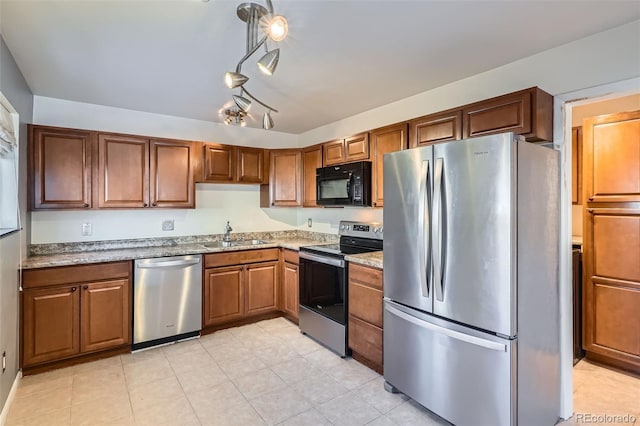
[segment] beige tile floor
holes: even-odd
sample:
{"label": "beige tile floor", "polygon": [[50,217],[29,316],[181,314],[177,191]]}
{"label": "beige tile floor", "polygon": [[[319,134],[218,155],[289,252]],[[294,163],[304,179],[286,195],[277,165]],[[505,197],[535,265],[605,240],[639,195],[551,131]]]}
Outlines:
{"label": "beige tile floor", "polygon": [[[292,426],[315,425],[365,425],[378,426],[401,425],[447,425],[444,421],[401,394],[390,394],[383,390],[383,378],[352,359],[342,359],[301,334],[296,326],[284,319],[279,318],[222,331],[196,339],[164,347],[111,358],[23,378],[9,412],[7,425],[134,425],[285,425]],[[575,369],[576,413],[634,413],[640,404],[640,380],[582,362]],[[583,424],[571,419],[566,425]]]}

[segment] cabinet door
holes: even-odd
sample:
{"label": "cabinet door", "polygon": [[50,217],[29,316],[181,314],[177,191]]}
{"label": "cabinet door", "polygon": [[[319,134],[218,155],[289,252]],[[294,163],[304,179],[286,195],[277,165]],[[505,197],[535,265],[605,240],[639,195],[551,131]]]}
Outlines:
{"label": "cabinet door", "polygon": [[187,208],[195,208],[194,152],[194,144],[190,142],[171,140],[150,140],[150,184],[151,206],[156,207]]}
{"label": "cabinet door", "polygon": [[233,182],[235,178],[236,160],[235,147],[226,145],[212,144],[204,144],[204,175],[203,177],[206,182]]}
{"label": "cabinet door", "polygon": [[580,126],[572,128],[572,200],[572,204],[581,204],[582,180],[582,128]]}
{"label": "cabinet door", "polygon": [[522,91],[491,99],[486,101],[476,103],[463,108],[463,137],[467,138],[506,132],[513,132],[517,134],[527,134],[531,132],[532,126],[532,95],[530,91]]}
{"label": "cabinet door", "polygon": [[246,314],[250,315],[271,312],[277,310],[277,274],[278,262],[267,262],[265,263],[251,264],[246,266],[245,281],[245,286]]}
{"label": "cabinet door", "polygon": [[147,207],[149,203],[149,143],[147,139],[116,135],[100,134],[98,140],[98,208],[124,208]]}
{"label": "cabinet door", "polygon": [[303,180],[304,184],[303,197],[303,207],[317,207],[316,201],[316,169],[322,167],[322,145],[317,145],[306,149],[302,151],[303,163]]}
{"label": "cabinet door", "polygon": [[297,319],[298,317],[299,304],[298,291],[299,284],[298,279],[298,265],[284,261],[283,272],[283,311]]}
{"label": "cabinet door", "polygon": [[362,134],[355,135],[345,139],[344,143],[345,151],[345,161],[349,162],[361,160],[365,160],[369,159],[369,133],[360,133]]}
{"label": "cabinet door", "polygon": [[323,144],[323,162],[325,166],[344,163],[346,158],[344,140],[340,139],[335,141],[329,142]]}
{"label": "cabinet door", "polygon": [[91,132],[33,126],[30,135],[30,176],[32,192],[30,199],[31,209],[75,209],[90,208],[92,203],[91,190],[92,153],[94,144],[94,138]]}
{"label": "cabinet door", "polygon": [[271,158],[270,201],[270,206],[300,206],[302,203],[302,156],[300,151],[296,150],[275,150],[271,152]]}
{"label": "cabinet door", "polygon": [[104,282],[81,284],[81,322],[80,327],[81,333],[80,348],[81,352],[88,352],[112,348],[130,343],[130,329],[131,329],[129,296],[130,288],[128,278]]}
{"label": "cabinet door", "polygon": [[22,356],[23,366],[28,366],[71,356],[79,352],[79,293],[77,285],[33,290],[25,290],[23,294],[23,352]]}
{"label": "cabinet door", "polygon": [[384,204],[383,183],[384,173],[383,166],[384,168],[383,160],[384,154],[402,150],[407,148],[408,123],[403,123],[396,125],[390,126],[372,131],[370,133],[373,165],[372,163],[372,202],[374,207],[382,207]]}
{"label": "cabinet door", "polygon": [[244,311],[243,270],[243,266],[235,266],[231,267],[211,268],[205,270],[203,321],[204,326],[219,324],[242,318]]}
{"label": "cabinet door", "polygon": [[264,150],[258,148],[238,147],[237,152],[238,159],[237,162],[237,181],[245,183],[262,183],[265,181],[264,164]]}
{"label": "cabinet door", "polygon": [[410,122],[410,148],[414,148],[420,146],[425,146],[447,141],[458,140],[462,138],[462,110],[453,110],[429,115],[415,119]]}
{"label": "cabinet door", "polygon": [[380,328],[382,327],[383,308],[382,275],[382,271],[377,269],[360,266],[361,265],[349,264],[349,295],[350,299],[349,310],[349,314]]}

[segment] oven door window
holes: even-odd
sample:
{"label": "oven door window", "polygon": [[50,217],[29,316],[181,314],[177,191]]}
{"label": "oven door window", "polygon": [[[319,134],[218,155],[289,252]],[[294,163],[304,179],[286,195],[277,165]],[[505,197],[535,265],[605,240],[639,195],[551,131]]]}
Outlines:
{"label": "oven door window", "polygon": [[299,295],[300,299],[300,304],[318,313],[336,321],[342,324],[346,324],[345,290],[345,269],[340,267],[330,265],[300,258],[300,277],[299,277],[300,289]]}
{"label": "oven door window", "polygon": [[350,179],[346,177],[342,179],[318,179],[318,183],[317,194],[318,200],[333,200],[345,202],[349,200],[349,191]]}

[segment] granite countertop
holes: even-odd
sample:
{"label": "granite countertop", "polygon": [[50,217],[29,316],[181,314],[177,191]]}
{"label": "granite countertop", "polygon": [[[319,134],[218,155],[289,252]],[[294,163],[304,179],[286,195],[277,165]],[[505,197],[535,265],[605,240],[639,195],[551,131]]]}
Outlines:
{"label": "granite countertop", "polygon": [[572,236],[572,245],[582,245],[583,243],[583,237],[581,236]]}
{"label": "granite countertop", "polygon": [[383,269],[383,251],[378,251],[372,252],[358,254],[354,254],[345,256],[345,260],[350,262],[372,267]]}
{"label": "granite countertop", "polygon": [[330,234],[304,235],[304,232],[292,231],[288,234],[284,231],[276,233],[257,233],[232,235],[234,240],[242,240],[259,239],[265,241],[265,244],[254,245],[250,244],[230,247],[206,247],[205,244],[221,240],[218,235],[203,237],[180,237],[172,239],[156,239],[122,240],[115,242],[70,243],[40,245],[30,248],[31,254],[23,262],[22,269],[29,269],[120,261],[127,261],[136,259],[225,252],[256,249],[275,248],[285,248],[298,251],[300,246],[323,244],[334,241],[338,237]]}

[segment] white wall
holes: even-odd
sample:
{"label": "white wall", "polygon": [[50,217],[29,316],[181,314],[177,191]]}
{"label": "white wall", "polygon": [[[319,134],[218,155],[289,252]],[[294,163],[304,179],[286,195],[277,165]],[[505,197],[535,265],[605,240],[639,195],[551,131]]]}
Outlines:
{"label": "white wall", "polygon": [[563,45],[471,77],[448,84],[353,116],[309,131],[299,135],[300,146],[306,146],[376,128],[435,112],[534,86],[537,86],[553,95],[627,79],[640,75],[640,20]]}

